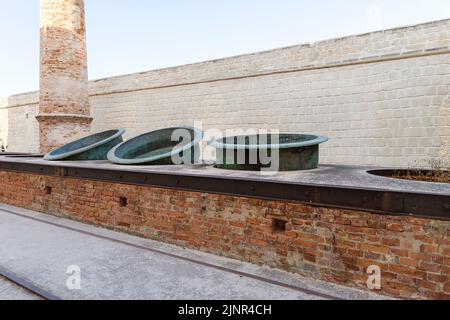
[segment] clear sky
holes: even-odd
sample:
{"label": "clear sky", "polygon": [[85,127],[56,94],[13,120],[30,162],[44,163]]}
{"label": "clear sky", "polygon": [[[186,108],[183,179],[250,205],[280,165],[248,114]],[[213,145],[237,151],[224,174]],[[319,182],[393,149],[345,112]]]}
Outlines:
{"label": "clear sky", "polygon": [[[172,66],[320,40],[341,36],[441,19],[450,18],[450,0],[259,0],[86,0],[89,67],[89,78],[93,79]],[[39,77],[39,0],[0,0],[0,96],[38,89]]]}

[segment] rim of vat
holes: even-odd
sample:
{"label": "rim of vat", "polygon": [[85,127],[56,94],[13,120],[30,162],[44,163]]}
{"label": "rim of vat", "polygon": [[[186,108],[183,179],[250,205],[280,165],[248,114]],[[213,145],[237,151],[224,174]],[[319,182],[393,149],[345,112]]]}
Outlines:
{"label": "rim of vat", "polygon": [[[257,144],[259,145],[251,144],[251,145],[223,143],[224,140],[242,136],[246,137],[245,135],[225,137],[211,141],[207,144],[218,149],[243,149],[247,150],[262,149],[284,149],[306,147],[318,145],[329,141],[329,138],[324,136],[309,134],[280,133],[278,134],[270,134],[273,135],[279,135],[298,136],[311,137],[307,140],[302,142],[296,142],[277,144]],[[253,134],[249,136],[254,136]]]}
{"label": "rim of vat", "polygon": [[[44,160],[49,161],[62,160],[75,155],[80,154],[93,149],[114,140],[114,139],[118,138],[123,135],[126,131],[123,129],[112,129],[114,130],[109,130],[97,133],[77,140],[67,144],[57,149],[56,149],[45,155]],[[99,141],[87,146],[64,153],[60,154],[56,154],[64,148],[66,148],[86,140],[94,138],[96,136],[100,136],[108,133],[112,134],[107,138]]]}
{"label": "rim of vat", "polygon": [[[203,131],[198,129],[194,127],[186,126],[180,126],[176,127],[165,128],[153,131],[148,132],[135,137],[120,144],[110,150],[107,156],[108,160],[116,164],[127,165],[144,164],[167,158],[185,151],[200,143],[203,138]],[[192,130],[194,133],[194,139],[190,143],[186,145],[181,148],[176,148],[169,152],[159,155],[152,156],[147,158],[135,159],[126,159],[116,156],[116,151],[123,146],[136,140],[144,136],[158,133],[162,131],[171,130],[176,130],[178,129],[183,129]]]}

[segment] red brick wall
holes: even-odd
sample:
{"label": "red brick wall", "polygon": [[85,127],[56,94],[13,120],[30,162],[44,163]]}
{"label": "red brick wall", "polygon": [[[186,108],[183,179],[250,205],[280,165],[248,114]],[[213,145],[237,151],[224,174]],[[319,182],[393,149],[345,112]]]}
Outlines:
{"label": "red brick wall", "polygon": [[89,134],[91,123],[88,84],[85,13],[85,5],[84,0],[40,0],[41,17],[40,22],[40,86],[39,115],[35,118],[39,121],[40,152],[45,153]]}
{"label": "red brick wall", "polygon": [[[382,294],[405,298],[450,299],[450,221],[379,215],[363,212],[318,207],[302,204],[164,189],[57,177],[49,177],[20,173],[0,172],[0,202],[107,227],[157,240],[228,257],[282,269],[306,276],[368,290],[366,268],[371,265],[379,265],[382,271]],[[275,229],[273,218],[286,222],[285,231]]]}

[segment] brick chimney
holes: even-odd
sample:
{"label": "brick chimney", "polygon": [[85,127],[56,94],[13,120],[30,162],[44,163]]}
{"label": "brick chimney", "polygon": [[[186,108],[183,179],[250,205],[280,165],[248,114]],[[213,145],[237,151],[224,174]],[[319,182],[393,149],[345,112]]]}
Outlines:
{"label": "brick chimney", "polygon": [[86,37],[84,0],[40,0],[41,13],[40,36],[40,91],[39,114],[36,118],[39,122],[40,138],[40,152],[46,153],[75,139],[89,134],[92,120],[90,116],[88,89]]}

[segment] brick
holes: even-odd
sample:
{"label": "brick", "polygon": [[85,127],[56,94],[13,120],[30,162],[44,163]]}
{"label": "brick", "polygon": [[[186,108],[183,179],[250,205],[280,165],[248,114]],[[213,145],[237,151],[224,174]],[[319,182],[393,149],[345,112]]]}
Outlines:
{"label": "brick", "polygon": [[426,279],[426,272],[412,268],[411,267],[398,265],[390,264],[389,266],[389,270],[394,273],[412,276],[421,279]]}
{"label": "brick", "polygon": [[[87,68],[86,37],[84,0],[61,0],[56,2],[52,0],[41,0],[41,29],[46,31],[41,33],[40,85],[39,114],[36,118],[39,123],[39,132],[40,152],[45,153],[83,136],[89,135],[92,119],[90,115]],[[58,114],[65,114],[65,118],[57,117]],[[61,83],[55,87],[55,83]]]}
{"label": "brick", "polygon": [[379,243],[381,241],[380,237],[376,236],[366,236],[366,241],[368,242],[375,243]]}
{"label": "brick", "polygon": [[432,255],[427,254],[423,253],[418,253],[412,252],[411,254],[410,252],[410,257],[413,259],[421,261],[427,261],[431,262],[432,260]]}
{"label": "brick", "polygon": [[347,238],[351,241],[356,241],[360,242],[364,240],[364,235],[360,234],[348,234]]}
{"label": "brick", "polygon": [[366,252],[364,255],[365,258],[372,260],[382,260],[382,255],[380,254],[375,253],[371,252]]}
{"label": "brick", "polygon": [[392,250],[391,248],[391,253],[399,257],[408,257],[410,253],[408,250],[399,249],[393,248]]}
{"label": "brick", "polygon": [[445,256],[450,256],[450,247],[445,248],[444,246],[442,249],[441,247],[441,253]]}
{"label": "brick", "polygon": [[435,263],[442,265],[444,265],[444,261],[447,260],[443,257],[438,255],[433,255],[432,258],[432,262]]}
{"label": "brick", "polygon": [[363,227],[367,227],[368,225],[367,220],[358,219],[354,219],[350,221],[352,226]]}
{"label": "brick", "polygon": [[421,288],[423,288],[434,291],[437,291],[437,283],[430,281],[419,279],[417,281],[417,286]]}
{"label": "brick", "polygon": [[378,220],[369,219],[368,222],[368,226],[369,228],[380,229],[384,229],[386,226],[386,222]]}
{"label": "brick", "polygon": [[347,250],[348,254],[354,257],[360,257],[360,258],[364,256],[364,252],[359,250],[349,249]]}
{"label": "brick", "polygon": [[436,245],[427,245],[423,244],[425,245],[421,245],[420,250],[421,253],[428,253],[426,254],[438,253],[439,251],[439,247]]}
{"label": "brick", "polygon": [[431,282],[440,283],[444,283],[449,280],[449,276],[439,274],[435,274],[427,272],[427,280]]}
{"label": "brick", "polygon": [[419,294],[422,296],[430,300],[450,300],[450,294],[445,293],[443,292],[439,292],[428,290],[421,290],[423,291]]}
{"label": "brick", "polygon": [[340,217],[335,217],[334,222],[334,223],[342,225],[351,225],[351,220],[346,218]]}
{"label": "brick", "polygon": [[410,276],[404,275],[397,275],[395,278],[395,280],[403,284],[406,284],[412,286],[416,286],[418,279],[415,278]]}
{"label": "brick", "polygon": [[268,245],[267,241],[259,239],[249,239],[249,243],[254,245],[264,247]]}
{"label": "brick", "polygon": [[448,294],[450,294],[450,283],[446,283],[444,286],[444,292]]}
{"label": "brick", "polygon": [[417,292],[417,290],[414,285],[409,285],[402,283],[390,280],[383,284],[393,289],[401,291],[399,292],[408,293],[405,295],[409,296]]}
{"label": "brick", "polygon": [[295,239],[293,242],[294,245],[303,248],[315,248],[317,247],[317,243],[310,241],[299,239]]}

